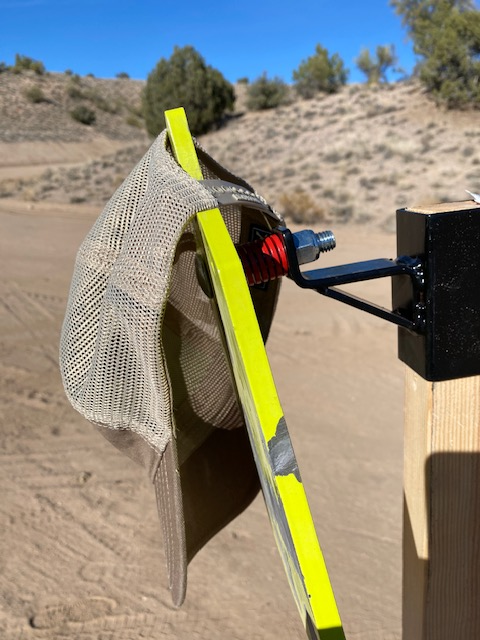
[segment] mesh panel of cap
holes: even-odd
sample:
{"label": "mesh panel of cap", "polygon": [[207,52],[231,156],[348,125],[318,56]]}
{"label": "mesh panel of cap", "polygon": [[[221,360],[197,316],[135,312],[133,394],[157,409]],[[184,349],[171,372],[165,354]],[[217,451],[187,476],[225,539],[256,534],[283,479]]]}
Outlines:
{"label": "mesh panel of cap", "polygon": [[[214,208],[218,203],[208,191],[184,172],[172,158],[165,131],[159,137],[111,199],[84,241],[78,253],[60,345],[60,360],[65,390],[73,406],[89,420],[99,425],[116,429],[129,429],[139,434],[158,452],[163,452],[172,435],[174,409],[177,425],[182,424],[186,453],[179,451],[179,456],[188,455],[188,431],[190,420],[182,421],[180,416],[195,417],[196,443],[201,426],[230,428],[244,424],[238,407],[212,304],[199,285],[195,273],[195,244],[193,218],[199,211]],[[242,227],[242,209],[236,206],[225,206],[222,213],[233,241],[239,243]],[[219,177],[204,161],[205,155],[203,151],[200,156],[205,177]],[[273,215],[267,226],[275,226],[280,220]]]}

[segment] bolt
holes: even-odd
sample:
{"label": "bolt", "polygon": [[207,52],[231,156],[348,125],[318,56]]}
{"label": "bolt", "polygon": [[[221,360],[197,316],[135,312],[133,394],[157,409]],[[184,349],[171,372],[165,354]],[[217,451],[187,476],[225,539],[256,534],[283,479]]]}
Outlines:
{"label": "bolt", "polygon": [[317,233],[311,230],[303,230],[293,234],[294,245],[296,250],[297,258],[299,264],[304,264],[315,261],[319,256],[321,252],[325,252],[334,249],[336,245],[335,237],[332,231],[325,231]]}

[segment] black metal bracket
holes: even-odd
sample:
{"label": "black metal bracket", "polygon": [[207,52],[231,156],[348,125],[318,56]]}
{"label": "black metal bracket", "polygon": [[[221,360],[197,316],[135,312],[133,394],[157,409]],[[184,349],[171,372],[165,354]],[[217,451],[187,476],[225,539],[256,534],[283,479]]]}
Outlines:
{"label": "black metal bracket", "polygon": [[[442,381],[480,374],[480,205],[469,201],[434,206],[418,210],[404,209],[397,211],[397,253],[400,257],[393,260],[380,259],[303,272],[299,268],[291,233],[287,229],[283,232],[289,263],[289,276],[302,288],[311,289],[394,323],[398,326],[398,357],[428,381]],[[386,309],[335,288],[340,285],[384,277],[392,277],[392,310]]]}
{"label": "black metal bracket", "polygon": [[[282,230],[288,257],[289,269],[288,276],[300,287],[314,290],[323,295],[340,301],[393,323],[408,330],[420,333],[424,332],[425,324],[424,288],[425,284],[423,261],[418,257],[404,256],[394,259],[377,259],[302,272],[299,266],[292,234],[287,228]],[[337,286],[369,280],[395,276],[408,276],[414,293],[412,303],[408,308],[389,310],[373,303],[336,288]]]}

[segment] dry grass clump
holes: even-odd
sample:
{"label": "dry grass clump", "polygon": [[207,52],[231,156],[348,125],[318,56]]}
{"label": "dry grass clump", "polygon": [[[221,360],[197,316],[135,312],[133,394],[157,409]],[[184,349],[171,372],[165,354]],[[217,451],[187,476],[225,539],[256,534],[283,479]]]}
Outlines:
{"label": "dry grass clump", "polygon": [[5,198],[12,197],[18,192],[21,187],[21,180],[13,178],[9,178],[11,179],[6,179],[0,182],[0,198]]}
{"label": "dry grass clump", "polygon": [[27,100],[33,104],[37,104],[43,102],[49,102],[45,95],[41,87],[35,84],[28,87],[24,90],[24,94]]}
{"label": "dry grass clump", "polygon": [[279,198],[278,203],[278,209],[284,217],[296,223],[307,222],[309,223],[325,221],[326,217],[326,212],[323,207],[313,200],[310,194],[301,188],[297,188],[292,191],[282,193]]}
{"label": "dry grass clump", "polygon": [[90,108],[83,104],[79,104],[73,108],[70,112],[71,117],[76,121],[86,125],[93,125],[96,120],[96,115],[94,110]]}
{"label": "dry grass clump", "polygon": [[371,221],[373,216],[367,212],[358,211],[349,192],[330,188],[325,188],[317,198],[314,191],[308,191],[299,187],[282,193],[275,204],[276,208],[287,220],[295,223],[312,224],[322,223],[333,224],[340,224],[351,223],[364,224]]}

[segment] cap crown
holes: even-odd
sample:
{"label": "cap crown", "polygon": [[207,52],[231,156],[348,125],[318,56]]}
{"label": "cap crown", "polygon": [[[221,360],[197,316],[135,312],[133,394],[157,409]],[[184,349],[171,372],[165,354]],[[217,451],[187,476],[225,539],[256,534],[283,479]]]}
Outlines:
{"label": "cap crown", "polygon": [[[65,390],[73,406],[85,417],[97,425],[136,433],[159,454],[165,450],[176,424],[183,434],[178,451],[180,462],[198,446],[213,427],[232,428],[243,424],[232,383],[213,304],[201,288],[195,272],[196,243],[193,220],[196,213],[218,206],[219,202],[207,188],[184,172],[176,163],[169,148],[167,133],[163,132],[110,200],[82,244],[78,253],[60,344],[60,363]],[[234,202],[220,207],[233,243],[246,242],[252,223],[269,229],[279,223],[280,219],[272,210],[269,215]],[[252,292],[265,338],[273,313],[278,285],[270,282],[269,291]],[[197,145],[198,154],[205,179],[225,179],[253,192],[250,186],[222,168]]]}

